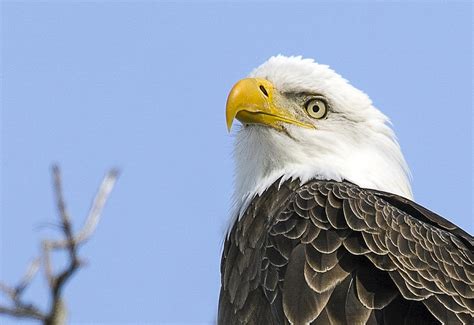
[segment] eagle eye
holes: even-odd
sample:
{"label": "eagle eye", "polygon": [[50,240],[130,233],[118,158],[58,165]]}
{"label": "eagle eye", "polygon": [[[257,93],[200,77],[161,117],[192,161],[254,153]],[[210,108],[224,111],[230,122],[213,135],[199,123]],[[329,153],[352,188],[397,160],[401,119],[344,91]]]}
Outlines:
{"label": "eagle eye", "polygon": [[325,99],[321,97],[314,97],[308,100],[307,100],[304,106],[309,116],[313,118],[320,119],[324,118],[327,114],[328,107],[327,103]]}

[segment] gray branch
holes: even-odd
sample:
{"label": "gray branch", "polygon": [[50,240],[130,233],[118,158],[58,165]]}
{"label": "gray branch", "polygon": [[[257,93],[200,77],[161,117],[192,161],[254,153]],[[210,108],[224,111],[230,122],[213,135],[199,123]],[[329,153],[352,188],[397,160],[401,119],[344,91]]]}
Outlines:
{"label": "gray branch", "polygon": [[[109,171],[104,178],[93,201],[84,225],[78,233],[74,234],[70,216],[67,210],[62,187],[62,177],[58,166],[53,166],[52,171],[55,199],[60,220],[62,232],[65,238],[61,240],[53,240],[47,239],[42,241],[41,250],[41,257],[33,260],[18,285],[13,287],[0,283],[0,291],[9,298],[12,307],[0,306],[0,314],[7,315],[18,318],[26,318],[38,320],[47,325],[61,325],[66,323],[67,309],[62,298],[64,286],[81,265],[78,255],[78,248],[92,236],[101,218],[102,211],[118,177],[118,171],[114,169]],[[42,311],[34,305],[23,301],[22,295],[33,279],[42,266],[49,287],[51,298],[51,304],[48,312]],[[51,255],[51,250],[66,250],[68,254],[68,262],[65,268],[55,275],[53,271]]]}

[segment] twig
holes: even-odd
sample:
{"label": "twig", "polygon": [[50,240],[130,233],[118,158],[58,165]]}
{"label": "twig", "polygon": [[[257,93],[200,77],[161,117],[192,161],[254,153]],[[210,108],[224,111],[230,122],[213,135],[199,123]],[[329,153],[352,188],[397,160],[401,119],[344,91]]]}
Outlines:
{"label": "twig", "polygon": [[42,242],[41,248],[44,273],[49,287],[52,287],[54,284],[54,277],[53,273],[51,260],[50,255],[50,250],[51,250],[49,242],[50,241],[44,240]]}
{"label": "twig", "polygon": [[[73,274],[77,270],[79,266],[77,252],[77,246],[73,234],[68,212],[67,212],[63,196],[62,187],[62,182],[60,170],[57,166],[53,166],[52,170],[53,174],[53,182],[56,196],[57,206],[67,244],[67,248],[69,255],[69,262],[67,267],[57,276],[53,278],[52,285],[53,305],[59,299],[63,285]],[[44,249],[48,249],[48,245],[44,245]]]}
{"label": "twig", "polygon": [[28,286],[38,271],[40,264],[40,260],[37,258],[31,262],[24,275],[22,279],[17,286],[13,288],[6,285],[0,282],[0,291],[1,291],[10,298],[14,305],[14,307],[12,308],[0,306],[0,314],[5,314],[16,317],[25,318],[31,318],[39,320],[45,320],[46,317],[39,309],[32,305],[24,302],[20,299],[23,292]]}
{"label": "twig", "polygon": [[3,314],[19,318],[27,318],[45,321],[45,317],[43,313],[33,308],[26,308],[17,305],[13,308],[11,308],[0,306],[0,314]]}
{"label": "twig", "polygon": [[[19,318],[29,318],[43,321],[44,324],[50,325],[65,324],[66,318],[66,307],[62,298],[63,289],[65,284],[79,268],[81,264],[79,259],[77,249],[83,244],[92,236],[100,220],[101,214],[107,200],[115,184],[118,175],[118,171],[114,169],[108,172],[101,184],[92,204],[84,225],[77,235],[74,235],[70,217],[65,203],[62,186],[62,179],[59,167],[53,166],[52,171],[55,199],[63,233],[65,239],[59,240],[43,240],[41,247],[42,256],[32,261],[22,279],[17,286],[13,288],[1,283],[0,284],[0,291],[9,297],[12,303],[13,307],[8,307],[0,306],[0,314],[8,315]],[[22,294],[31,282],[42,264],[45,276],[51,293],[51,305],[48,313],[45,313],[33,305],[23,302],[22,298]],[[66,249],[69,257],[67,266],[60,272],[54,276],[51,258],[51,250]]]}
{"label": "twig", "polygon": [[11,299],[13,300],[14,299],[15,291],[14,289],[2,283],[0,283],[0,291],[2,292]]}
{"label": "twig", "polygon": [[[100,219],[101,214],[109,195],[114,187],[116,180],[118,176],[118,171],[114,169],[109,171],[103,180],[95,197],[92,204],[85,222],[84,225],[77,235],[74,237],[74,241],[75,245],[79,245],[87,241],[91,236],[94,232]],[[61,249],[66,248],[69,244],[68,240],[62,240],[58,241],[51,241],[50,244],[52,249]]]}
{"label": "twig", "polygon": [[15,295],[20,296],[23,292],[26,289],[37,273],[39,269],[40,265],[40,260],[41,259],[37,258],[32,261],[27,269],[27,270],[22,279],[15,289]]}

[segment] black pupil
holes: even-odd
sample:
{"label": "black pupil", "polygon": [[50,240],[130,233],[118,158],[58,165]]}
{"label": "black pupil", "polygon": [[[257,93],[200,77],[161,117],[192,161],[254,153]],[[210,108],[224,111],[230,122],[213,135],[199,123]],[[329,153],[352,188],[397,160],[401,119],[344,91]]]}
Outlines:
{"label": "black pupil", "polygon": [[315,113],[319,112],[320,108],[321,107],[317,104],[314,104],[312,107],[313,112]]}
{"label": "black pupil", "polygon": [[263,85],[260,85],[259,87],[263,94],[267,97],[268,97],[268,95],[267,91]]}

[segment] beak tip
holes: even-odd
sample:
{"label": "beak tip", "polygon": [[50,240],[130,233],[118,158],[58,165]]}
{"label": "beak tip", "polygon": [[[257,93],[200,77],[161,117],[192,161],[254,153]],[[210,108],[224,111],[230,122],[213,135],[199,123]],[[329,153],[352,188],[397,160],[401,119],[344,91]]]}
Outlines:
{"label": "beak tip", "polygon": [[226,116],[226,125],[228,133],[230,133],[232,126],[233,122],[233,118],[231,118],[228,116]]}

